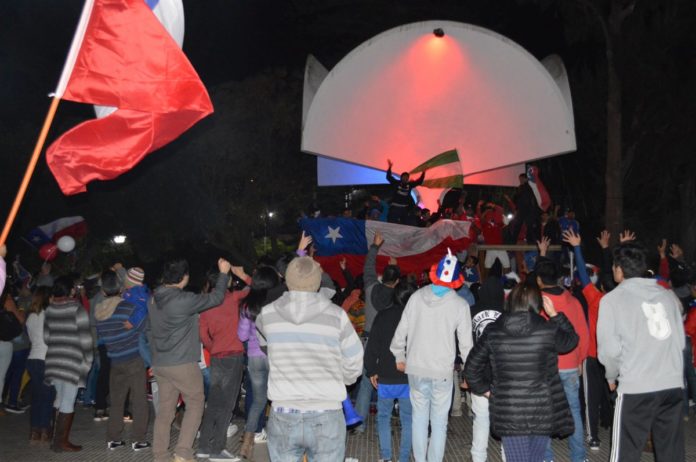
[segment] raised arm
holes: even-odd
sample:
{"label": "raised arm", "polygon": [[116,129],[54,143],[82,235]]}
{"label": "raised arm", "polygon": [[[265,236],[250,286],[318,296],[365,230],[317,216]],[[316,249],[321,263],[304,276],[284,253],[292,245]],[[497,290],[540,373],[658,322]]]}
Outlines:
{"label": "raised arm", "polygon": [[399,184],[399,181],[394,178],[392,172],[392,168],[393,164],[391,160],[389,159],[387,160],[388,164],[388,168],[386,174],[386,178],[389,183],[393,185]]}
{"label": "raised arm", "polygon": [[575,233],[572,229],[562,232],[563,241],[566,242],[573,247],[579,277],[583,288],[591,283],[586,267],[581,247],[581,239],[580,235]]}
{"label": "raised arm", "polygon": [[366,290],[370,286],[378,282],[376,267],[376,261],[378,252],[381,245],[383,244],[384,240],[380,232],[375,232],[373,242],[368,251],[365,261],[363,273],[364,286]]}

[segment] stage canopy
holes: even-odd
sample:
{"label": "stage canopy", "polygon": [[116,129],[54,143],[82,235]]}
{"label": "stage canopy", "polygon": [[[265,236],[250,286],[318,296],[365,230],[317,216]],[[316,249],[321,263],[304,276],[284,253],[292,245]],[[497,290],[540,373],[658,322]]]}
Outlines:
{"label": "stage canopy", "polygon": [[[517,174],[524,172],[524,164],[534,160],[574,151],[576,147],[573,115],[567,76],[562,61],[556,56],[550,56],[542,63],[517,44],[492,31],[472,25],[448,21],[427,21],[405,25],[389,30],[367,41],[352,51],[329,72],[310,55],[306,67],[303,115],[302,151],[318,155],[318,185],[323,186],[385,183],[384,174],[388,159],[393,160],[395,174],[411,169],[437,154],[454,148],[458,150],[466,184],[517,185]],[[441,38],[433,33],[440,28],[444,34]]]}

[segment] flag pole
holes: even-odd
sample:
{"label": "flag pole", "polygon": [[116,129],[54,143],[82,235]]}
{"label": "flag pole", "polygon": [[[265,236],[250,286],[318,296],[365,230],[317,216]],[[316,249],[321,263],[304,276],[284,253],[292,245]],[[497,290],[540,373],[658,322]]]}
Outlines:
{"label": "flag pole", "polygon": [[32,176],[44,145],[49,130],[55,115],[60,99],[58,96],[54,96],[50,106],[29,163],[9,214],[0,237],[0,246],[5,243],[9,234],[11,228],[15,220],[20,206],[23,200]]}

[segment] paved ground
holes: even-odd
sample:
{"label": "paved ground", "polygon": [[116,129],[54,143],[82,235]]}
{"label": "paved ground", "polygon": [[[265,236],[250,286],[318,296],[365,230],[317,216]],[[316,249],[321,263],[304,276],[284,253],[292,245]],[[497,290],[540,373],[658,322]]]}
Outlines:
{"label": "paved ground", "polygon": [[[113,451],[107,450],[105,441],[106,423],[93,423],[91,409],[78,408],[71,440],[76,444],[82,444],[84,448],[82,452],[57,454],[52,452],[46,447],[29,447],[27,443],[29,431],[29,413],[22,415],[8,415],[0,417],[0,462],[25,461],[29,462],[78,461],[101,462],[143,462],[152,460],[151,451],[146,451],[137,453],[125,448]],[[471,441],[471,418],[466,416],[450,418],[448,441],[445,462],[466,461]],[[361,462],[375,462],[379,459],[378,442],[375,431],[374,418],[370,417],[367,435],[360,436],[348,436],[346,455],[357,459]],[[696,461],[696,418],[693,417],[686,427],[687,447],[687,461]],[[591,462],[608,461],[609,435],[605,430],[601,436],[603,442],[600,452],[587,452]],[[557,461],[565,462],[569,460],[567,442],[554,442]],[[499,444],[491,438],[489,449],[489,461],[501,461]],[[265,462],[269,460],[265,445],[256,445],[255,462]],[[240,446],[238,435],[228,439],[228,448],[234,453]],[[655,461],[652,455],[644,454],[641,462]],[[177,435],[173,432],[173,439]],[[243,422],[236,423],[241,426]]]}

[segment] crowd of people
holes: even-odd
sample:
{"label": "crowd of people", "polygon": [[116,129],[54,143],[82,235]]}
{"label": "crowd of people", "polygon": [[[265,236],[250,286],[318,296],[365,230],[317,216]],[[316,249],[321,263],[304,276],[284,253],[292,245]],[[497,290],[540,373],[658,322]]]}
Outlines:
{"label": "crowd of people", "polygon": [[[340,287],[311,256],[312,237],[302,234],[296,253],[274,261],[263,257],[250,272],[220,257],[199,291],[188,290],[191,275],[185,258],[166,262],[157,278],[147,278],[142,268],[115,263],[87,287],[70,275],[54,276],[46,264],[36,278],[6,280],[6,246],[0,246],[1,313],[0,374],[6,413],[30,413],[29,445],[46,445],[58,453],[82,450],[70,437],[77,402],[94,408],[94,421],[106,421],[105,438],[107,451],[151,449],[155,462],[207,459],[213,462],[254,460],[256,444],[266,444],[272,461],[298,461],[305,454],[311,462],[344,461],[348,434],[377,432],[381,462],[440,461],[444,458],[449,417],[460,415],[465,395],[473,416],[471,461],[487,460],[489,436],[500,438],[506,461],[553,462],[552,438],[566,438],[572,462],[588,461],[587,452],[611,443],[611,461],[637,461],[646,444],[651,444],[658,460],[685,460],[684,420],[689,418],[689,401],[696,401],[696,361],[690,339],[696,336],[696,275],[678,246],[661,242],[654,257],[627,231],[612,250],[607,231],[597,238],[604,259],[599,266],[585,264],[579,226],[571,211],[561,218],[539,213],[539,224],[528,218],[507,223],[501,206],[481,200],[470,217],[461,200],[458,210],[439,210],[439,218],[470,219],[482,243],[504,244],[512,227],[515,241],[533,239],[539,248],[524,260],[505,250],[491,250],[480,263],[477,255],[448,253],[426,271],[427,277],[403,273],[395,257],[378,274],[377,261],[385,237],[375,232],[361,274],[353,274],[340,262],[348,286]],[[399,195],[378,211],[381,218],[403,223],[411,217],[410,199],[399,205],[426,173],[413,183],[405,173],[395,184]],[[246,417],[238,455],[228,451],[228,439],[236,433],[235,414]],[[353,406],[363,422],[347,430],[344,410]],[[392,415],[399,415],[399,448],[393,448]],[[600,442],[599,427],[612,427],[612,442]],[[180,428],[172,456],[169,449],[172,424]],[[154,408],[153,442],[146,437],[151,413],[148,399]],[[562,252],[552,252],[549,246],[560,241],[566,245]],[[366,218],[381,219],[367,206]],[[29,377],[28,393],[23,393],[25,371]],[[563,264],[570,255],[576,272]],[[30,395],[30,409],[21,398]],[[144,281],[156,281],[152,291]],[[367,417],[375,409],[375,423]]]}

